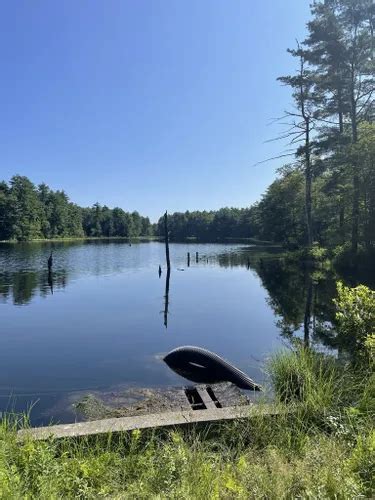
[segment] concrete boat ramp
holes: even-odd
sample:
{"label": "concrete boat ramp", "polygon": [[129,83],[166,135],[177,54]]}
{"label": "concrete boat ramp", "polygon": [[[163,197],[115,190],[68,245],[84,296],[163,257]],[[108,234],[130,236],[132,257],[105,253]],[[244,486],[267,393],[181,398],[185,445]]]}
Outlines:
{"label": "concrete boat ramp", "polygon": [[252,402],[239,390],[231,384],[226,386],[220,385],[186,387],[178,390],[179,409],[171,411],[166,411],[104,419],[34,428],[20,430],[17,438],[21,441],[30,438],[40,440],[51,438],[62,438],[86,436],[122,432],[141,429],[157,428],[224,421],[250,417],[256,414],[272,415],[278,412],[270,405],[260,407]]}

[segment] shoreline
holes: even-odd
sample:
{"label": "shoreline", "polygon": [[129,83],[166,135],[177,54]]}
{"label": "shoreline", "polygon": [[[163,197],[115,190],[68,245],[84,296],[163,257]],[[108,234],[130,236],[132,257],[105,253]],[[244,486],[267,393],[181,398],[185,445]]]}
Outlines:
{"label": "shoreline", "polygon": [[[99,237],[94,237],[87,236],[83,237],[50,238],[39,238],[22,241],[12,240],[0,240],[0,244],[13,244],[36,243],[48,243],[90,241],[109,241],[117,240],[134,242],[139,241],[151,241],[164,242],[164,238],[161,236],[147,236],[129,237],[113,236],[107,237],[103,236]],[[193,237],[189,237],[181,240],[170,240],[170,243],[187,244],[193,243],[200,244],[241,243],[262,247],[272,247],[282,248],[282,245],[268,241],[263,241],[252,238],[236,238],[230,237],[217,240],[203,240]]]}
{"label": "shoreline", "polygon": [[48,238],[50,239],[42,238],[34,239],[22,241],[12,240],[0,240],[0,243],[14,244],[35,243],[54,243],[63,242],[86,241],[103,241],[112,240],[135,241],[156,241],[161,240],[159,237],[153,236],[123,237],[119,236],[101,237],[94,237],[86,236],[84,237],[77,237],[55,238]]}

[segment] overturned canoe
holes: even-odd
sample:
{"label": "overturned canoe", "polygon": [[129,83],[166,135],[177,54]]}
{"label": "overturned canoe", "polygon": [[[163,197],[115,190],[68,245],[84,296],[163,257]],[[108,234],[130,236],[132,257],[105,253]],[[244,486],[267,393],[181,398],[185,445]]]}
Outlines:
{"label": "overturned canoe", "polygon": [[214,383],[228,381],[236,385],[241,389],[254,390],[261,390],[260,386],[253,381],[250,377],[240,370],[216,354],[202,348],[193,346],[183,346],[170,351],[164,358],[165,363],[178,374],[196,383]]}

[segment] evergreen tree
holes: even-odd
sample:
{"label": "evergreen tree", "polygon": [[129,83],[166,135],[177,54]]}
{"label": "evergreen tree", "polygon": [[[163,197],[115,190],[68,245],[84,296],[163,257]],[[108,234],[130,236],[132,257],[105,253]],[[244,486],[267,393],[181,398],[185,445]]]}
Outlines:
{"label": "evergreen tree", "polygon": [[299,68],[296,75],[279,77],[278,80],[292,88],[292,93],[295,104],[295,111],[291,112],[287,111],[286,115],[291,119],[286,137],[291,137],[291,144],[304,143],[296,150],[296,156],[301,159],[301,164],[305,180],[305,197],[306,237],[307,245],[311,247],[314,239],[313,228],[312,205],[312,187],[313,177],[312,154],[312,145],[311,136],[314,129],[315,121],[317,114],[317,103],[318,99],[315,93],[315,82],[311,72],[307,67],[306,56],[304,50],[298,45],[297,50],[287,50],[291,55],[299,59]]}
{"label": "evergreen tree", "polygon": [[42,228],[44,224],[44,215],[42,206],[35,186],[25,177],[17,175],[10,180],[10,187],[8,209],[9,213],[8,216],[10,237],[22,241],[43,237]]}
{"label": "evergreen tree", "polygon": [[117,236],[122,237],[137,237],[143,235],[148,236],[152,234],[153,227],[148,218],[141,216],[138,212],[128,213],[119,208],[111,209],[106,206],[101,207],[97,202],[90,208],[82,208],[70,201],[68,195],[63,191],[53,191],[46,184],[42,183],[36,188],[26,177],[14,176],[9,185],[5,182],[0,182],[0,240],[14,239],[25,241],[37,238],[57,238],[90,236],[101,237]]}
{"label": "evergreen tree", "polygon": [[0,240],[6,240],[10,238],[11,234],[10,230],[9,213],[10,215],[9,208],[9,189],[8,185],[4,182],[0,182]]}

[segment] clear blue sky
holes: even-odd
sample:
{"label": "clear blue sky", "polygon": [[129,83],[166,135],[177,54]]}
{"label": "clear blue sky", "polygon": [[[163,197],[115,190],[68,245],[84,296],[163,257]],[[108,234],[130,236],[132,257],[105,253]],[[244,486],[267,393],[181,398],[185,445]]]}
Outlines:
{"label": "clear blue sky", "polygon": [[86,206],[95,202],[139,211],[155,220],[166,208],[171,212],[198,209],[216,209],[222,206],[247,206],[258,199],[275,176],[275,168],[281,165],[281,160],[254,168],[253,164],[275,154],[282,149],[282,144],[263,142],[279,133],[281,127],[270,125],[270,121],[291,104],[290,93],[276,81],[277,76],[293,72],[295,64],[285,49],[294,45],[296,38],[303,39],[309,14],[309,0],[16,0],[2,0],[1,5],[0,32],[1,71],[0,96],[0,178],[7,180],[16,173],[28,176],[35,183],[45,182],[55,189],[64,189],[76,203]]}

